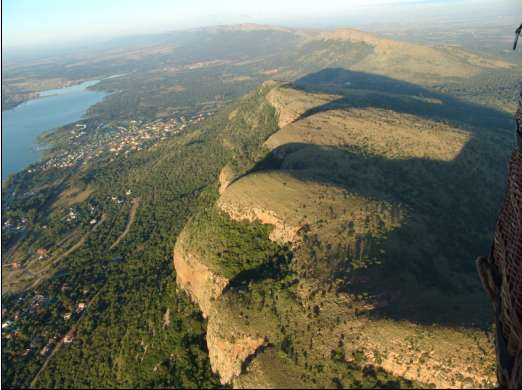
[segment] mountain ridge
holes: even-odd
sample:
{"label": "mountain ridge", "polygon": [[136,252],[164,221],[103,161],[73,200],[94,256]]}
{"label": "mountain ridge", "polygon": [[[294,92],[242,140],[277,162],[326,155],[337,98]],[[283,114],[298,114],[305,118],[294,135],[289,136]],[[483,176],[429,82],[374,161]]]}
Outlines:
{"label": "mountain ridge", "polygon": [[[490,386],[494,381],[492,342],[477,329],[443,324],[432,325],[405,318],[398,320],[384,314],[390,307],[403,305],[405,291],[392,292],[376,283],[376,291],[366,295],[353,287],[366,283],[386,260],[383,243],[392,241],[404,224],[411,220],[418,224],[417,232],[428,229],[418,211],[392,197],[383,202],[379,200],[382,188],[370,196],[355,195],[348,189],[362,185],[362,176],[347,186],[323,181],[330,173],[341,170],[324,163],[319,153],[335,154],[327,149],[342,146],[334,160],[341,164],[344,153],[363,153],[370,157],[382,153],[383,161],[419,159],[444,162],[456,160],[471,137],[463,129],[452,129],[442,122],[422,122],[422,118],[397,112],[374,111],[343,109],[341,105],[304,115],[311,108],[328,105],[341,97],[333,95],[316,94],[287,86],[270,84],[272,88],[266,95],[266,100],[275,107],[280,127],[263,143],[267,157],[258,163],[259,167],[240,175],[222,190],[215,205],[209,205],[208,215],[223,213],[236,224],[271,224],[271,231],[265,238],[288,248],[292,256],[279,265],[268,259],[266,280],[252,268],[227,274],[226,286],[220,285],[220,292],[202,305],[209,319],[207,340],[213,371],[219,373],[223,383],[231,383],[239,387],[247,383],[260,383],[264,386],[288,386],[290,382],[272,377],[263,354],[283,349],[292,362],[285,363],[287,372],[301,372],[303,362],[294,348],[302,348],[304,324],[312,319],[319,336],[313,337],[315,357],[326,356],[332,342],[342,336],[352,341],[338,351],[344,358],[339,361],[373,366],[390,375],[425,386]],[[207,233],[200,231],[202,224],[215,225],[205,218],[184,232],[184,237],[176,245],[192,251],[185,235],[194,235],[189,241],[202,243],[207,249],[198,254],[205,264],[212,264],[213,272],[205,289],[211,292],[216,286],[211,280],[223,273],[221,251],[242,240],[249,242],[250,238],[239,236],[229,243],[209,244]],[[347,139],[339,138],[357,117],[365,118],[363,114],[374,115],[392,125],[381,135],[377,132],[363,140],[347,133]],[[435,148],[431,153],[419,141],[435,137],[431,142],[434,146],[447,135],[450,143],[458,143],[456,153],[442,156]],[[418,155],[408,153],[408,138],[400,134],[408,120],[417,121],[410,130],[416,135],[411,142],[423,152]],[[351,265],[342,262],[330,249],[338,246],[351,260]],[[197,303],[190,281],[179,279],[178,283]],[[305,373],[286,379],[311,385]],[[352,374],[329,365],[328,372],[340,372],[346,382]],[[337,127],[342,131],[325,143],[318,138],[326,136]],[[423,366],[416,371],[410,365],[410,359],[421,359]],[[387,145],[381,152],[374,148],[379,141]],[[266,304],[277,314],[269,319]],[[294,138],[283,137],[284,132],[295,132]],[[179,263],[177,248],[174,253],[174,265]],[[335,110],[344,120],[335,122]],[[395,335],[385,343],[383,334]],[[283,270],[270,274],[269,267]],[[226,235],[227,228],[214,227]],[[338,318],[336,325],[325,318]],[[347,102],[355,96],[348,90]],[[430,287],[430,294],[436,294],[437,288]],[[294,347],[284,346],[287,338]],[[368,146],[358,151],[358,147],[366,142]],[[480,296],[479,285],[472,289]],[[315,126],[308,118],[317,118]],[[395,148],[400,155],[389,154]],[[372,314],[384,309],[383,315]],[[412,339],[417,341],[405,348]],[[452,347],[459,343],[458,352]]]}

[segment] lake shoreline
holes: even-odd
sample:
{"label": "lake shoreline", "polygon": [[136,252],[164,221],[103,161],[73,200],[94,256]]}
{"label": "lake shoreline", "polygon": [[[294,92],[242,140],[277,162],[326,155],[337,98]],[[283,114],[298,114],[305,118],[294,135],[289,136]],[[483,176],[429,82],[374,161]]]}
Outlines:
{"label": "lake shoreline", "polygon": [[93,105],[100,102],[111,93],[90,88],[102,80],[87,80],[78,84],[61,88],[42,91],[39,97],[23,102],[15,107],[2,112],[3,121],[2,142],[2,183],[11,175],[16,174],[26,169],[33,164],[41,161],[46,148],[40,141],[40,136],[45,133],[54,131],[62,127],[83,119]]}

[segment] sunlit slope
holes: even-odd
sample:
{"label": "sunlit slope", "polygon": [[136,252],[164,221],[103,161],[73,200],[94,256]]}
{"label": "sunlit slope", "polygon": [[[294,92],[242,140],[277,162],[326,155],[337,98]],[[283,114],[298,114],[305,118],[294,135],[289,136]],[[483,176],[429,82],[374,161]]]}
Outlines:
{"label": "sunlit slope", "polygon": [[[191,220],[177,244],[176,268],[198,261],[209,269],[203,289],[205,312],[209,319],[207,341],[213,370],[220,374],[222,382],[239,387],[265,386],[288,387],[297,382],[309,387],[336,386],[435,385],[439,387],[488,387],[494,383],[494,353],[490,335],[483,331],[490,326],[488,307],[473,266],[474,254],[487,249],[487,238],[493,226],[496,205],[502,195],[503,170],[510,143],[509,118],[495,111],[427,92],[411,84],[398,84],[392,79],[378,79],[356,72],[331,70],[298,80],[294,85],[273,85],[265,99],[276,108],[279,130],[266,139],[256,166],[222,184],[220,197]],[[189,280],[179,284],[198,302]],[[349,78],[354,84],[338,83]]]}
{"label": "sunlit slope", "polygon": [[[368,109],[352,108],[344,109],[333,109],[305,117],[285,127],[270,138],[266,143],[270,150],[289,143],[304,143],[325,146],[354,147],[363,149],[369,154],[381,156],[388,159],[423,158],[444,161],[451,161],[457,157],[470,137],[470,133],[444,124],[410,115],[389,110],[372,108]],[[276,92],[281,95],[280,99],[289,100],[288,105],[292,108],[294,90],[283,88]],[[282,102],[283,111],[287,110],[287,105]],[[284,112],[283,116],[289,115]]]}
{"label": "sunlit slope", "polygon": [[[409,289],[409,283],[402,287],[400,280],[414,279],[427,285],[416,297],[412,290],[399,298],[410,302],[403,307],[413,311],[420,319],[431,310],[441,310],[447,299],[430,296],[419,309],[409,307],[426,291],[443,291],[442,285],[451,286],[462,299],[472,298],[476,305],[481,304],[469,254],[486,234],[494,220],[494,205],[500,191],[500,184],[493,185],[496,190],[488,189],[495,177],[501,183],[502,144],[495,144],[495,132],[484,129],[470,130],[443,122],[388,109],[372,108],[363,110],[349,106],[351,95],[343,97],[345,105],[306,115],[281,129],[269,138],[265,144],[272,152],[248,175],[234,182],[222,196],[218,204],[234,219],[260,220],[275,225],[272,237],[286,237],[288,242],[302,228],[320,236],[335,247],[323,255],[332,261],[345,251],[352,256],[383,262],[383,267],[370,270],[373,278],[387,278],[381,285],[372,279],[375,289]],[[283,101],[285,95],[294,100],[295,91],[281,88],[275,91]],[[347,237],[332,233],[336,225],[343,226]],[[481,207],[475,203],[474,191],[482,192]],[[401,277],[387,277],[385,273],[401,269]],[[449,310],[440,314],[447,320],[460,313],[456,310],[452,315]],[[455,224],[474,227],[472,233],[456,228]],[[367,230],[353,231],[362,219]],[[396,226],[395,232],[388,237],[387,226]],[[471,323],[481,317],[476,313],[467,319]],[[476,293],[468,295],[470,287]],[[321,224],[326,233],[319,232]],[[317,103],[324,103],[321,95]],[[435,255],[440,261],[432,261]]]}
{"label": "sunlit slope", "polygon": [[469,52],[462,48],[450,47],[428,47],[406,42],[398,41],[352,29],[339,29],[335,31],[307,35],[301,47],[299,63],[320,68],[336,66],[393,77],[397,79],[427,85],[443,81],[449,81],[461,78],[465,79],[478,75],[483,71],[515,69],[514,64],[498,59]]}

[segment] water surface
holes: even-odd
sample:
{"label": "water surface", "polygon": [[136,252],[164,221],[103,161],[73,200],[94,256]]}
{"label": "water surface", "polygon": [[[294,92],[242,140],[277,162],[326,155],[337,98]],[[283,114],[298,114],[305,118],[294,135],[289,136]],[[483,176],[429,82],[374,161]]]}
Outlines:
{"label": "water surface", "polygon": [[66,88],[54,89],[41,92],[39,98],[30,100],[2,113],[2,181],[10,174],[19,172],[41,158],[41,151],[37,151],[36,144],[38,136],[45,131],[63,126],[81,119],[90,106],[102,100],[107,93],[98,91],[86,90],[90,86],[96,84],[99,80],[92,80]]}

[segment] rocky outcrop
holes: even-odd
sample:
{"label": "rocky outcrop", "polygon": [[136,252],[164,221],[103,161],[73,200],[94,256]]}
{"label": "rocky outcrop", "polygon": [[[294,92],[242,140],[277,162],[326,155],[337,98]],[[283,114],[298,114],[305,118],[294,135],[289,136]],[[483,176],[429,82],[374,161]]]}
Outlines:
{"label": "rocky outcrop", "polygon": [[[313,387],[330,387],[326,373],[338,373],[338,361],[329,359],[333,352],[362,369],[369,365],[382,369],[392,376],[439,387],[486,387],[494,385],[491,344],[480,331],[413,324],[410,320],[378,320],[380,314],[395,313],[393,306],[417,304],[410,297],[412,290],[406,288],[395,291],[400,282],[378,284],[389,277],[380,266],[382,260],[395,258],[391,247],[381,246],[389,233],[404,226],[404,235],[394,233],[389,235],[399,245],[407,244],[408,237],[414,237],[412,226],[423,228],[424,216],[399,204],[386,201],[388,195],[377,196],[384,190],[377,184],[381,168],[365,156],[360,165],[332,150],[332,146],[363,148],[384,160],[406,161],[410,158],[453,161],[469,139],[468,133],[409,116],[374,109],[321,112],[298,119],[306,111],[336,99],[333,95],[307,94],[284,87],[270,90],[268,98],[278,113],[280,130],[265,142],[264,148],[272,150],[267,169],[255,169],[239,177],[230,166],[223,169],[219,175],[220,197],[215,205],[233,220],[271,225],[270,240],[292,246],[292,267],[297,283],[277,288],[278,279],[248,280],[250,272],[242,274],[228,289],[229,281],[218,273],[221,268],[200,253],[220,258],[223,246],[204,245],[215,231],[210,229],[201,235],[194,229],[204,227],[204,219],[185,231],[195,237],[181,235],[176,246],[174,263],[177,273],[178,285],[186,291],[208,319],[207,342],[211,367],[223,383],[239,387],[265,387],[283,388],[290,383],[295,387],[299,378],[305,382],[313,377]],[[340,166],[354,179],[349,182],[351,191],[316,179],[328,176],[329,170],[339,172]],[[369,294],[338,293],[348,282],[356,286],[367,286]],[[291,340],[295,360],[289,355],[278,360],[282,343]],[[311,367],[324,364],[323,376],[307,375]],[[352,383],[348,372],[339,374],[345,387]],[[350,273],[350,280],[339,274],[339,268]],[[351,40],[367,39],[350,33]],[[375,175],[375,183],[369,183],[367,177]],[[361,172],[367,161],[370,169]],[[439,292],[422,290],[426,295]],[[221,251],[215,253],[209,252],[215,247]],[[317,145],[305,149],[304,145]]]}
{"label": "rocky outcrop", "polygon": [[185,246],[183,232],[178,239],[174,251],[174,265],[176,272],[176,280],[179,287],[186,291],[190,297],[200,308],[205,318],[208,316],[212,303],[221,295],[229,280],[224,277],[214,273],[199,259],[197,255],[191,253]]}
{"label": "rocky outcrop", "polygon": [[[270,91],[268,98],[279,114],[279,125],[281,129],[266,141],[265,146],[272,151],[271,158],[280,169],[275,171],[252,172],[229,184],[216,205],[234,221],[258,222],[273,226],[269,239],[279,243],[292,243],[295,259],[305,253],[307,240],[301,238],[301,231],[306,230],[305,236],[320,240],[324,248],[344,244],[346,255],[360,260],[362,264],[370,259],[369,248],[372,242],[361,237],[374,236],[398,228],[405,218],[398,205],[388,205],[350,194],[338,188],[309,180],[305,181],[286,172],[285,160],[291,161],[291,155],[301,153],[301,144],[330,145],[365,145],[368,141],[376,155],[380,154],[391,160],[415,157],[448,160],[455,158],[467,140],[467,134],[451,128],[402,115],[374,110],[319,113],[302,120],[298,119],[302,112],[309,109],[310,99],[317,105],[333,100],[327,95],[307,95],[298,99],[291,90],[281,88]],[[440,343],[445,337],[434,338],[418,352],[402,346],[408,338],[415,338],[417,333],[404,331],[405,325],[389,326],[389,331],[379,337],[376,344],[366,328],[361,329],[357,337],[366,341],[362,343],[352,341],[346,344],[357,346],[356,350],[347,352],[346,356],[362,352],[365,361],[381,368],[393,375],[422,383],[446,386],[477,384],[486,385],[489,381],[486,374],[476,375],[476,367],[468,374],[457,375],[458,370],[446,370],[449,365],[441,359],[448,354],[448,348],[429,356],[430,344]],[[222,321],[225,316],[230,323],[232,316],[223,313],[228,293],[220,299],[220,311],[209,321],[208,344],[212,366],[224,381],[239,386],[252,382],[241,383],[244,374],[252,381],[261,375],[263,386],[275,377],[272,365],[266,375],[262,375],[263,370],[255,365],[260,355],[255,352],[263,345],[263,337],[273,342],[273,334],[264,330],[259,333],[245,331],[245,327],[229,328],[230,324]],[[320,348],[329,349],[328,343],[344,335],[352,335],[353,320],[345,306],[335,304],[329,309],[324,306],[320,309],[348,318],[346,328],[327,336],[317,337],[317,344],[325,343],[313,352],[318,355]],[[327,276],[329,253],[327,249],[315,258],[322,262],[321,269]],[[376,310],[367,303],[357,302],[357,310],[366,311]],[[389,341],[389,335],[405,332],[394,344]],[[367,129],[373,122],[376,118],[375,136]],[[385,137],[377,130],[383,126],[390,128]],[[253,361],[242,375],[242,362]],[[320,283],[319,271],[310,283]],[[475,351],[466,351],[465,359],[475,355]],[[302,163],[299,168],[301,175],[307,166]],[[462,347],[472,343],[468,338]],[[312,161],[313,157],[310,153],[305,156]],[[346,223],[351,223],[351,229],[346,229]],[[382,340],[388,340],[384,349]],[[236,310],[237,317],[242,310]],[[396,148],[399,140],[401,148]]]}
{"label": "rocky outcrop", "polygon": [[287,104],[285,104],[285,100],[281,93],[279,89],[276,88],[267,94],[267,98],[268,102],[272,105],[278,114],[278,127],[282,128],[296,120],[299,117],[300,113],[289,108]]}
{"label": "rocky outcrop", "polygon": [[271,232],[269,237],[272,241],[283,244],[288,243],[295,243],[298,239],[298,233],[302,226],[295,226],[287,224],[272,211],[258,208],[255,207],[245,210],[233,207],[231,204],[223,202],[218,202],[218,206],[232,219],[236,221],[247,221],[251,223],[258,221],[263,224],[268,224],[273,226],[273,230]]}
{"label": "rocky outcrop", "polygon": [[207,343],[210,361],[213,372],[219,374],[221,383],[224,384],[231,383],[235,377],[239,376],[242,372],[244,363],[248,358],[252,356],[265,344],[265,340],[260,337],[239,336],[232,340],[228,340],[220,336],[220,331],[218,323],[210,320],[207,332]]}
{"label": "rocky outcrop", "polygon": [[357,350],[363,353],[367,362],[383,369],[393,375],[425,384],[430,384],[437,388],[490,388],[495,386],[495,371],[490,363],[490,357],[494,355],[493,344],[483,337],[480,331],[475,329],[463,329],[447,328],[439,326],[425,326],[404,322],[355,320],[350,323],[351,328],[356,335],[356,341],[346,347],[346,356],[352,356],[353,351]]}
{"label": "rocky outcrop", "polygon": [[188,242],[187,232],[183,230],[178,239],[174,251],[174,265],[176,272],[176,279],[178,286],[186,292],[194,303],[198,305],[204,317],[209,319],[207,335],[207,343],[210,361],[213,372],[218,374],[223,384],[231,383],[233,379],[241,374],[244,363],[248,358],[255,354],[258,349],[264,345],[265,341],[263,337],[251,337],[247,335],[237,336],[237,332],[233,332],[235,337],[231,339],[223,337],[223,319],[217,320],[216,312],[212,310],[228,284],[228,279],[213,272],[209,268],[199,256],[191,251]]}
{"label": "rocky outcrop", "polygon": [[232,169],[227,164],[221,171],[219,177],[219,194],[222,194],[234,179],[234,173]]}

